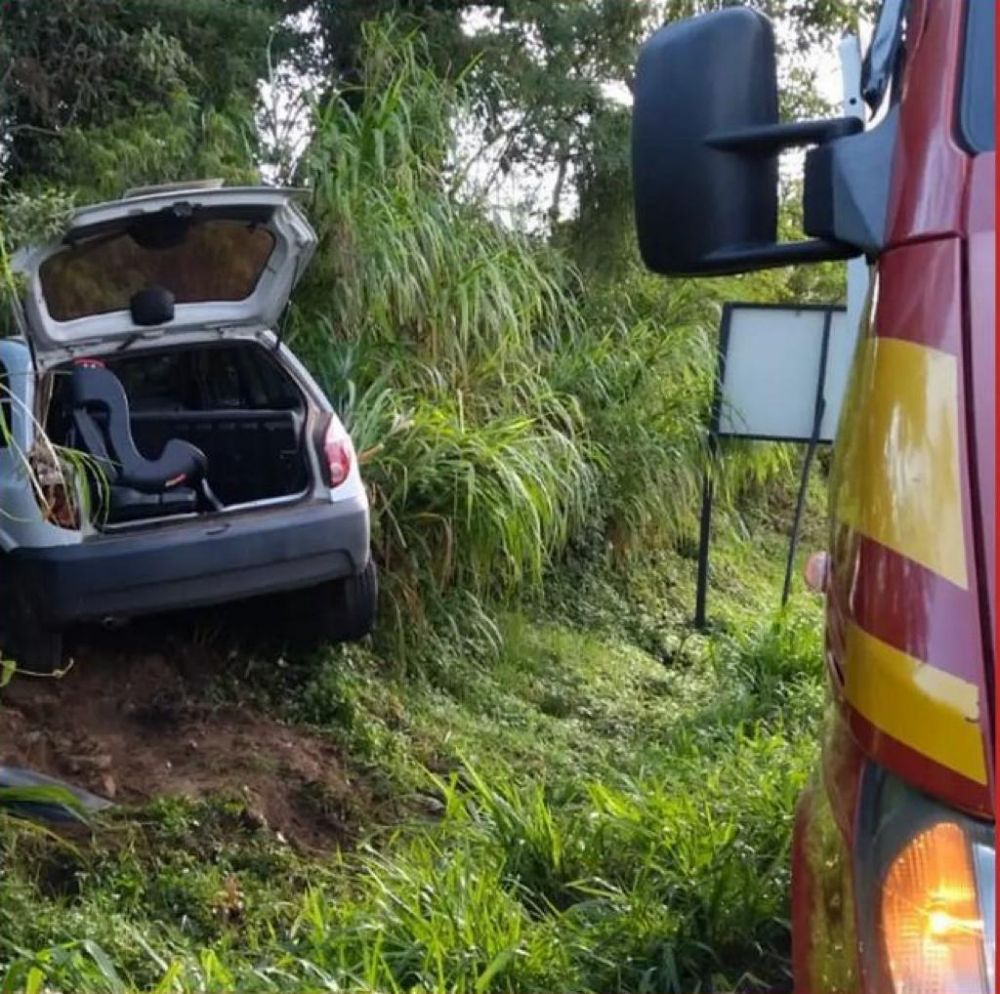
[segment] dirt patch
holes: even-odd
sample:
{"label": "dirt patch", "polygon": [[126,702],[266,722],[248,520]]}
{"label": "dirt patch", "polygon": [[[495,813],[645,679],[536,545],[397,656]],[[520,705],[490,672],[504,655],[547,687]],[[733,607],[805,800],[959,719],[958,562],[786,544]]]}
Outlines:
{"label": "dirt patch", "polygon": [[60,680],[16,678],[0,698],[0,762],[60,777],[122,804],[138,804],[163,796],[183,796],[195,799],[222,794],[244,798],[247,816],[257,827],[274,831],[302,849],[327,849],[354,839],[371,807],[371,793],[325,738],[287,725],[249,707],[213,704],[209,691],[214,678],[236,663],[225,655],[191,642],[171,642],[169,650],[153,653],[125,635],[74,645],[74,668]]}

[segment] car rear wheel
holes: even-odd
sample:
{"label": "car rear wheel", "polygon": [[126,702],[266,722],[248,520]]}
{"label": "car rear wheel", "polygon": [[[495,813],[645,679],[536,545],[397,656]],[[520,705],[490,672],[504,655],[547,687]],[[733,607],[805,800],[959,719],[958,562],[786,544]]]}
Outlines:
{"label": "car rear wheel", "polygon": [[30,597],[20,590],[7,587],[1,595],[4,602],[0,607],[0,654],[16,663],[19,669],[32,673],[50,675],[61,669],[63,662],[63,638],[61,632],[47,627],[40,618]]}
{"label": "car rear wheel", "polygon": [[377,570],[373,559],[368,564],[361,572],[348,577],[325,583],[296,597],[297,607],[296,613],[301,627],[298,633],[310,645],[360,641],[373,630],[377,613],[378,591]]}

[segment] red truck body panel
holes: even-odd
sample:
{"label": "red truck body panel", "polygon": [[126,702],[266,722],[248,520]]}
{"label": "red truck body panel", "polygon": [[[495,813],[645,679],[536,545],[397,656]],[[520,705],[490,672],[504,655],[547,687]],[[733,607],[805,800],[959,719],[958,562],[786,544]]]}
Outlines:
{"label": "red truck body panel", "polygon": [[982,818],[995,819],[994,715],[995,491],[995,153],[970,154],[958,139],[956,116],[966,4],[949,0],[914,0],[910,15],[910,34],[892,172],[887,246],[873,267],[871,298],[835,451],[830,507],[832,534],[826,641],[832,700],[819,776],[798,805],[793,851],[793,967],[798,994],[884,994],[892,987],[886,977],[865,976],[855,897],[856,834],[860,776],[871,760],[943,803]]}

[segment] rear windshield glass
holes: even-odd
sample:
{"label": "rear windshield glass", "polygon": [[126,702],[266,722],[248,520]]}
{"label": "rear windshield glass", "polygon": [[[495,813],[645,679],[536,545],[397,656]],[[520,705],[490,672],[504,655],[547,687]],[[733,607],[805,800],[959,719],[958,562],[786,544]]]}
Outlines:
{"label": "rear windshield glass", "polygon": [[131,299],[136,292],[155,286],[171,290],[178,304],[212,301],[235,302],[251,296],[276,244],[273,234],[262,226],[228,219],[214,219],[191,223],[180,244],[163,247],[142,246],[127,232],[119,231],[89,239],[47,259],[40,268],[40,279],[47,310],[54,321],[63,322],[129,309]]}
{"label": "rear windshield glass", "polygon": [[963,63],[959,119],[961,136],[965,144],[975,153],[995,149],[995,83],[994,78],[995,56],[995,30],[996,0],[967,0],[965,51]]}

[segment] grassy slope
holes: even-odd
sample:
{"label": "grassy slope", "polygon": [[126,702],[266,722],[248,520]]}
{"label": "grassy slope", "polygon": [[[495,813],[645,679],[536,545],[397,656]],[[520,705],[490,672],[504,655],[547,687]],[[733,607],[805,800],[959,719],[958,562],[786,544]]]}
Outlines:
{"label": "grassy slope", "polygon": [[686,624],[693,598],[694,559],[664,554],[623,576],[585,556],[554,579],[544,601],[502,615],[499,659],[457,640],[439,640],[405,673],[365,649],[345,649],[218,692],[243,696],[329,733],[381,799],[357,851],[329,857],[304,857],[247,819],[238,798],[196,805],[171,800],[123,816],[74,847],[0,821],[0,969],[13,989],[47,981],[56,989],[265,990],[334,989],[680,991],[788,989],[787,864],[791,807],[815,757],[815,728],[822,705],[817,605],[801,597],[779,625],[775,622],[787,507],[727,521],[716,546],[711,636],[694,634]]}

